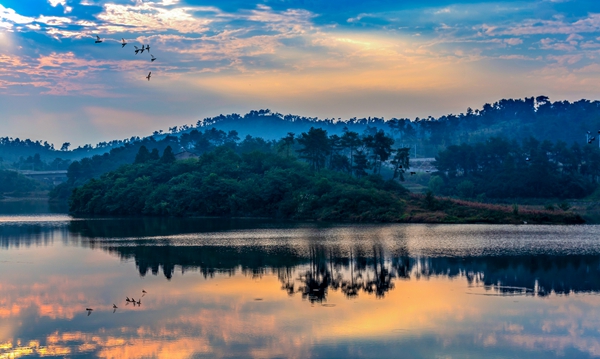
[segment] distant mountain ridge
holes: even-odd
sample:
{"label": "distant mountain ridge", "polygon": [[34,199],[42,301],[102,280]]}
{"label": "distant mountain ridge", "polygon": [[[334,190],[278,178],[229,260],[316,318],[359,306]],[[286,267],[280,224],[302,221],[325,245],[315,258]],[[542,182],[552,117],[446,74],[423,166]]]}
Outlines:
{"label": "distant mountain ridge", "polygon": [[63,144],[61,150],[55,149],[54,145],[44,141],[23,140],[6,137],[0,139],[0,157],[5,165],[38,154],[45,162],[51,162],[58,157],[64,160],[76,160],[106,153],[113,149],[151,137],[158,141],[169,135],[178,137],[195,129],[204,130],[213,128],[227,132],[236,130],[241,140],[247,136],[259,137],[269,140],[276,140],[286,136],[288,132],[298,134],[308,131],[310,127],[323,128],[329,135],[340,134],[346,129],[360,133],[375,132],[380,129],[390,132],[399,145],[418,149],[417,157],[434,157],[437,153],[454,144],[483,142],[493,135],[518,140],[533,137],[539,140],[562,141],[568,143],[578,142],[585,144],[587,139],[586,135],[600,137],[600,101],[579,100],[575,102],[563,101],[551,102],[546,95],[521,99],[503,99],[491,104],[484,104],[481,110],[468,108],[465,113],[415,119],[401,118],[384,119],[376,117],[341,119],[324,119],[272,112],[268,109],[252,111],[244,115],[234,114],[214,116],[197,121],[195,126],[186,125],[170,127],[167,132],[161,130],[142,138],[134,136],[129,139],[101,142],[94,146],[88,144],[68,151],[68,143]]}

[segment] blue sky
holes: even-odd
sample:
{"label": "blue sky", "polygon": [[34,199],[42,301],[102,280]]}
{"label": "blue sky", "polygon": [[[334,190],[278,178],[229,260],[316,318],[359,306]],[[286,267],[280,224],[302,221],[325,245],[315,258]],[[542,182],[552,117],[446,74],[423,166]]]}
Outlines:
{"label": "blue sky", "polygon": [[[357,116],[422,117],[461,112],[502,98],[546,95],[555,100],[597,99],[600,86],[600,1],[539,0],[535,1],[417,1],[267,0],[261,1],[157,0],[0,0],[0,105],[2,109],[0,136],[21,137],[82,144],[146,134],[175,125],[191,124],[204,117],[263,108],[309,116],[344,118]],[[133,53],[133,49],[147,43],[157,60],[150,63],[150,53]],[[153,76],[150,82],[144,78],[150,70]],[[105,42],[94,44],[96,34]],[[120,38],[129,43],[121,49]]]}

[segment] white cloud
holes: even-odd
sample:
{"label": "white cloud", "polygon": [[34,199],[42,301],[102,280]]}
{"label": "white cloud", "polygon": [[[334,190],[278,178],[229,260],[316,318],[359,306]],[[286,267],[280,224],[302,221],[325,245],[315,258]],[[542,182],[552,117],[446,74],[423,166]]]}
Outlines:
{"label": "white cloud", "polygon": [[523,43],[523,40],[519,38],[510,38],[508,39],[504,39],[504,42],[509,45],[516,46],[514,45],[519,45]]}
{"label": "white cloud", "polygon": [[570,34],[567,39],[567,41],[574,41],[583,40],[584,38],[584,37],[578,34]]}
{"label": "white cloud", "polygon": [[28,24],[34,21],[34,18],[23,16],[19,14],[16,13],[13,9],[7,8],[6,8],[0,4],[0,19],[2,20],[6,20],[16,24]]}
{"label": "white cloud", "polygon": [[41,16],[35,20],[38,23],[40,23],[48,25],[59,26],[72,23],[73,21],[69,18],[63,17],[49,16],[45,16],[43,15]]}
{"label": "white cloud", "polygon": [[59,5],[66,6],[66,0],[48,0],[49,4],[54,7],[58,6]]}
{"label": "white cloud", "polygon": [[102,29],[111,32],[119,32],[125,30],[143,32],[151,32],[173,30],[183,33],[202,33],[208,30],[208,25],[215,21],[213,16],[200,17],[194,16],[194,13],[202,11],[207,12],[220,13],[220,10],[210,7],[188,7],[166,8],[157,5],[162,3],[145,3],[139,2],[133,5],[125,5],[109,3],[104,5],[104,11],[96,17],[103,22]]}
{"label": "white cloud", "polygon": [[572,22],[568,22],[561,18],[553,20],[543,20],[533,19],[527,20],[519,24],[502,28],[495,29],[493,33],[501,35],[532,35],[565,34],[588,33],[600,32],[600,14],[590,14],[586,17]]}

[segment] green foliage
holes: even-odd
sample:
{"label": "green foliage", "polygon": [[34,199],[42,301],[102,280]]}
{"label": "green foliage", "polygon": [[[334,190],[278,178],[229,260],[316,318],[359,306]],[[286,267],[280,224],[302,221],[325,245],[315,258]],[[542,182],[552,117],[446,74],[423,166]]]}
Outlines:
{"label": "green foliage", "polygon": [[444,185],[444,183],[443,179],[439,176],[431,176],[428,186],[429,191],[430,191],[434,194],[438,194],[442,191],[441,190]]}
{"label": "green foliage", "polygon": [[167,164],[175,162],[175,160],[176,160],[173,152],[171,146],[167,146],[164,151],[162,156],[159,160],[163,163],[167,163]]}
{"label": "green foliage", "polygon": [[134,164],[135,163],[137,164],[144,163],[150,160],[150,153],[147,148],[146,146],[142,145],[139,149],[139,150],[135,158]]}
{"label": "green foliage", "polygon": [[327,156],[331,151],[331,146],[327,136],[327,131],[320,128],[311,127],[307,133],[302,133],[301,137],[296,141],[303,147],[297,151],[300,153],[300,157],[306,159],[313,169],[318,170],[324,168]]}
{"label": "green foliage", "polygon": [[225,145],[194,159],[168,162],[161,160],[122,166],[118,169],[91,180],[84,185],[75,189],[70,200],[70,210],[77,214],[152,215],[252,216],[330,220],[376,221],[397,221],[403,214],[405,189],[396,182],[383,180],[380,176],[368,176],[358,179],[347,174],[328,170],[314,171],[302,162],[284,155],[256,152],[238,154]]}
{"label": "green foliage", "polygon": [[[144,162],[157,160],[159,157],[159,150],[164,150],[167,146],[177,144],[177,139],[173,137],[168,136],[160,141],[156,141],[152,138],[125,143],[122,147],[113,148],[109,152],[102,155],[97,155],[90,158],[84,158],[79,161],[72,162],[68,167],[67,182],[57,186],[48,194],[51,201],[66,201],[71,194],[74,188],[83,184],[93,178],[97,178],[105,173],[116,169],[120,166],[126,164],[130,164],[136,161],[140,161]],[[154,148],[149,154],[147,148]],[[141,150],[143,146],[147,150]]]}
{"label": "green foliage", "polygon": [[37,153],[32,156],[26,157],[28,158],[20,157],[18,161],[14,162],[12,165],[13,168],[21,170],[44,171],[59,170],[63,170],[67,169],[71,162],[70,160],[64,160],[60,158],[55,158],[52,162],[48,162],[44,161],[39,153]]}
{"label": "green foliage", "polygon": [[474,183],[469,180],[465,180],[460,182],[457,186],[457,190],[458,194],[461,198],[473,198],[474,192]]}
{"label": "green foliage", "polygon": [[553,143],[546,141],[540,142],[533,138],[529,138],[520,143],[502,138],[492,137],[483,142],[472,145],[449,146],[446,150],[439,153],[435,163],[439,175],[443,177],[445,185],[441,190],[441,194],[458,195],[465,198],[471,198],[482,193],[491,198],[581,198],[590,194],[597,186],[596,182],[600,175],[600,151],[594,147],[582,147],[576,144],[570,147],[562,142]]}
{"label": "green foliage", "polygon": [[435,197],[432,191],[427,191],[425,197],[424,196],[425,207],[429,210],[436,210],[438,206],[439,202],[438,201]]}
{"label": "green foliage", "polygon": [[405,181],[404,174],[410,166],[409,154],[410,148],[400,148],[395,150],[395,154],[393,159],[391,163],[394,167],[394,171],[393,178],[399,178],[401,181]]}

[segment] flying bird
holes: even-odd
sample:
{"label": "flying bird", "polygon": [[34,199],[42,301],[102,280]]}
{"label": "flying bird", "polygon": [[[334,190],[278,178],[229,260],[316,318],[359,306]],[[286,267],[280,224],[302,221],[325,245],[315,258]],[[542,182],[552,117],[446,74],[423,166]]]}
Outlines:
{"label": "flying bird", "polygon": [[140,50],[138,47],[134,45],[135,51],[136,56]]}
{"label": "flying bird", "polygon": [[145,77],[148,79],[149,82],[151,77],[151,72],[149,72],[148,76]]}
{"label": "flying bird", "polygon": [[142,290],[142,293],[146,294],[147,292],[144,290]]}
{"label": "flying bird", "polygon": [[151,62],[153,62],[158,58],[155,57],[151,54]]}
{"label": "flying bird", "polygon": [[98,35],[96,36],[97,38],[95,42],[96,44],[98,43],[102,43],[103,41]]}
{"label": "flying bird", "polygon": [[132,300],[128,297],[126,297],[126,302],[130,302]]}
{"label": "flying bird", "polygon": [[141,52],[142,53],[143,53],[145,49],[144,45],[142,45],[140,50]]}
{"label": "flying bird", "polygon": [[93,310],[92,308],[86,308],[87,314],[87,316],[91,316],[90,315]]}
{"label": "flying bird", "polygon": [[146,45],[146,49],[149,53],[150,49],[150,46],[148,45]]}
{"label": "flying bird", "polygon": [[117,309],[118,308],[113,302],[113,309]]}
{"label": "flying bird", "polygon": [[123,37],[122,40],[122,45],[121,43],[122,47],[122,48],[126,46],[127,44],[127,43]]}

